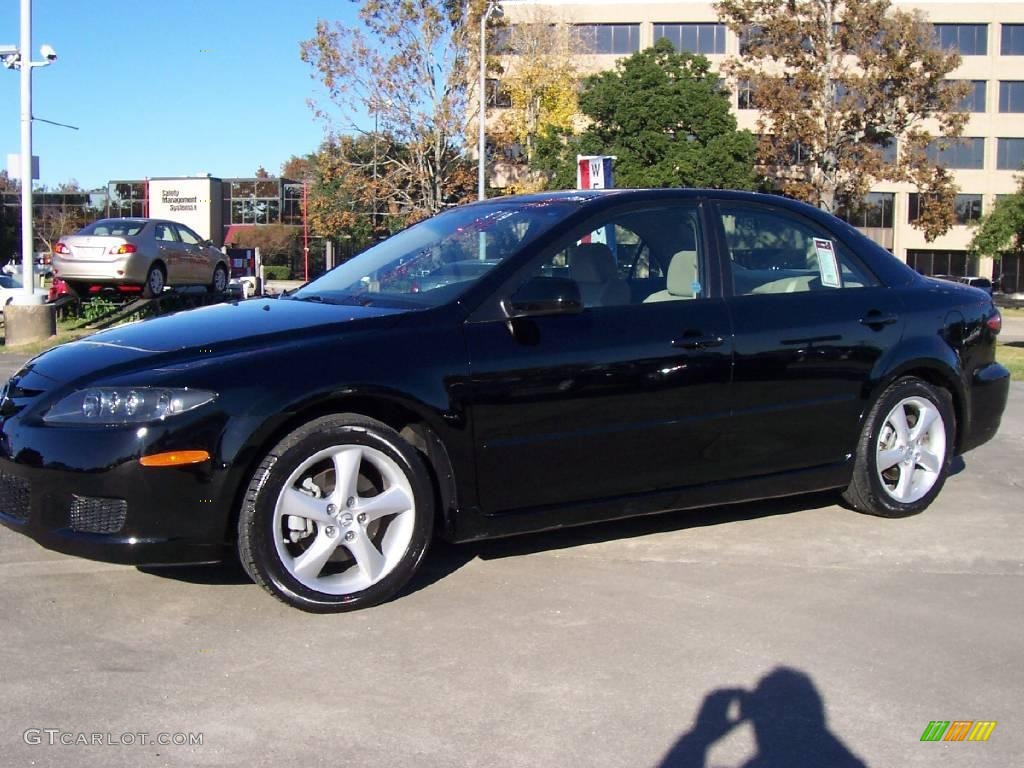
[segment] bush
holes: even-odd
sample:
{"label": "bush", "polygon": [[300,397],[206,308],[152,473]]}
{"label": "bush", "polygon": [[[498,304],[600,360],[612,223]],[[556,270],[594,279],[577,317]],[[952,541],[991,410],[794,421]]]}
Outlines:
{"label": "bush", "polygon": [[265,279],[270,280],[286,280],[291,279],[291,271],[289,266],[272,266],[264,265],[264,271]]}

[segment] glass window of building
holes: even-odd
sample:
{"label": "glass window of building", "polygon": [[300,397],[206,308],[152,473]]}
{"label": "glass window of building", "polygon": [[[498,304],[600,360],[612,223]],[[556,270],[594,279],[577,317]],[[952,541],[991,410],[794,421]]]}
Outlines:
{"label": "glass window of building", "polygon": [[488,78],[486,81],[486,105],[490,108],[510,108],[512,105],[512,100],[510,92],[502,86],[501,80],[495,78]]}
{"label": "glass window of building", "polygon": [[1024,81],[1000,81],[999,104],[999,111],[1002,113],[1019,113],[1024,112]]}
{"label": "glass window of building", "polygon": [[595,54],[631,54],[639,51],[640,33],[640,24],[580,24],[574,25],[574,33],[577,43],[583,47],[587,52]]}
{"label": "glass window of building", "polygon": [[738,110],[751,110],[757,108],[755,96],[755,92],[749,80],[740,80],[737,84]]}
{"label": "glass window of building", "polygon": [[301,183],[289,182],[285,182],[283,186],[283,198],[282,223],[290,225],[301,225],[303,221],[302,200],[303,202],[303,186]]}
{"label": "glass window of building", "polygon": [[963,225],[979,220],[982,215],[982,195],[978,194],[956,194],[954,204],[954,209],[957,223]]}
{"label": "glass window of building", "polygon": [[933,25],[939,46],[948,51],[954,51],[964,55],[987,55],[987,46],[988,24],[981,24],[942,23]]}
{"label": "glass window of building", "polygon": [[1024,24],[1002,24],[1001,31],[1001,55],[1024,55]]}
{"label": "glass window of building", "polygon": [[973,80],[969,81],[950,81],[960,83],[969,83],[970,89],[957,105],[960,110],[972,113],[984,113],[986,110],[986,91],[987,81],[983,80]]}
{"label": "glass window of building", "polygon": [[231,181],[229,186],[230,194],[230,224],[275,224],[281,222],[281,179],[249,179]]}
{"label": "glass window of building", "polygon": [[997,169],[1002,170],[1021,170],[1024,165],[1024,138],[999,138],[997,141]]}
{"label": "glass window of building", "polygon": [[725,25],[718,23],[655,23],[654,28],[654,41],[666,38],[671,42],[677,51],[705,54],[720,54],[725,53]]}
{"label": "glass window of building", "polygon": [[854,210],[844,206],[838,209],[836,215],[856,227],[863,228],[893,228],[894,193],[873,192],[866,195],[861,206]]}
{"label": "glass window of building", "polygon": [[148,186],[146,182],[111,182],[108,186],[108,216],[113,217],[144,217],[148,215]]}
{"label": "glass window of building", "polygon": [[928,250],[919,250],[909,249],[907,253],[907,265],[924,275],[945,275],[962,276],[970,274],[977,274],[977,260],[964,251]]}
{"label": "glass window of building", "polygon": [[926,153],[929,160],[946,168],[953,169],[984,169],[984,139],[979,137],[968,137],[949,141],[939,140],[934,140],[928,145]]}

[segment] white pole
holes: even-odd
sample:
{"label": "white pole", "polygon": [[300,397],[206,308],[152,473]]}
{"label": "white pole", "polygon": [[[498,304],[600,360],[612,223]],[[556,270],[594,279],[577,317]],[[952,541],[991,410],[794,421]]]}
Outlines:
{"label": "white pole", "polygon": [[21,154],[20,158],[21,176],[22,255],[23,287],[27,303],[31,303],[34,290],[34,264],[32,198],[32,155],[31,58],[31,0],[21,0],[20,49],[21,64],[20,69],[21,104]]}
{"label": "white pole", "polygon": [[480,25],[480,61],[479,84],[479,119],[478,160],[478,200],[486,199],[485,178],[485,157],[486,145],[485,141],[486,71],[486,23],[493,7],[489,1],[486,9],[481,16]]}

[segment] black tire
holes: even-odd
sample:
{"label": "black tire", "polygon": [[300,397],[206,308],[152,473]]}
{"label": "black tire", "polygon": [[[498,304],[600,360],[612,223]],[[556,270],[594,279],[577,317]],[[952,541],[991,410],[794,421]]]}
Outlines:
{"label": "black tire", "polygon": [[151,266],[147,272],[142,294],[143,298],[153,298],[160,295],[166,286],[166,272],[161,264],[156,263]]}
{"label": "black tire", "polygon": [[[434,495],[428,471],[419,453],[386,424],[353,413],[320,417],[293,431],[268,453],[254,473],[245,494],[238,522],[238,545],[240,562],[253,580],[286,604],[308,612],[323,613],[357,610],[383,602],[397,594],[417,570],[426,553],[433,533]],[[411,494],[411,509],[364,524],[358,510],[392,487],[366,456],[372,456],[390,472],[402,473],[398,485],[405,497]],[[360,448],[356,491],[344,510],[333,492],[341,486],[331,458],[316,458],[330,451],[343,451],[353,447]],[[337,515],[329,524],[305,520],[284,513],[286,482],[293,492],[302,489],[311,504]],[[332,540],[331,559],[316,567],[306,584],[293,573],[300,559],[330,536]],[[357,543],[345,544],[349,536],[371,544],[387,567],[372,581],[355,557]],[[350,579],[369,581],[365,586],[333,592],[310,585],[309,580],[325,585],[324,579]],[[310,465],[309,474],[322,485],[315,492],[331,487],[328,495],[312,496],[301,481]],[[290,523],[300,519],[306,526],[306,532],[295,532]],[[397,523],[392,547],[383,545]],[[364,483],[374,492],[364,496]],[[336,507],[326,507],[332,501],[338,502]]]}
{"label": "black tire", "polygon": [[[955,415],[950,392],[914,377],[904,377],[891,384],[879,397],[870,410],[858,443],[852,482],[842,496],[856,511],[883,517],[896,518],[918,514],[928,507],[941,491],[948,474],[954,450],[955,430]],[[913,446],[904,449],[889,419],[901,403],[907,403],[901,409],[908,424],[919,406],[930,403],[942,419],[942,429],[934,422],[922,439],[928,439],[932,445],[943,444],[944,448],[936,472],[920,463],[913,453]],[[904,461],[878,473],[878,452],[886,447],[904,451],[907,455]],[[908,483],[921,472],[920,497],[909,487],[905,502],[898,497],[903,472],[909,472]],[[938,458],[938,449],[929,452]]]}
{"label": "black tire", "polygon": [[226,267],[222,264],[218,264],[215,268],[213,274],[212,281],[207,287],[210,293],[218,294],[222,293],[226,290],[228,283],[228,275]]}
{"label": "black tire", "polygon": [[77,281],[70,281],[64,280],[65,284],[70,294],[81,303],[91,298],[88,289],[90,284]]}

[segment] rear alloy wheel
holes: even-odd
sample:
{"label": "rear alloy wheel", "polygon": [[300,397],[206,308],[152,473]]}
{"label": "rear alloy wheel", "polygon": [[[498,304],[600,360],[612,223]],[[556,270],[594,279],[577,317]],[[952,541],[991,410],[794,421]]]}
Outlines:
{"label": "rear alloy wheel", "polygon": [[166,281],[166,277],[161,266],[156,264],[151,266],[147,274],[143,290],[143,296],[146,298],[152,298],[158,296],[163,292]]}
{"label": "rear alloy wheel", "polygon": [[853,479],[843,497],[859,511],[886,517],[901,517],[922,512],[939,493],[947,476],[952,455],[955,417],[949,392],[915,378],[905,378],[897,381],[884,392],[871,410],[859,443]]}
{"label": "rear alloy wheel", "polygon": [[228,276],[227,271],[223,264],[218,264],[213,273],[212,281],[208,288],[211,293],[220,294],[226,290],[228,283]]}
{"label": "rear alloy wheel", "polygon": [[311,612],[338,612],[368,607],[393,597],[407,582],[424,558],[433,529],[433,490],[421,456],[391,428],[372,419],[350,414],[320,417],[292,433],[270,452],[251,478],[239,520],[239,550],[242,563],[252,579],[287,604]]}

